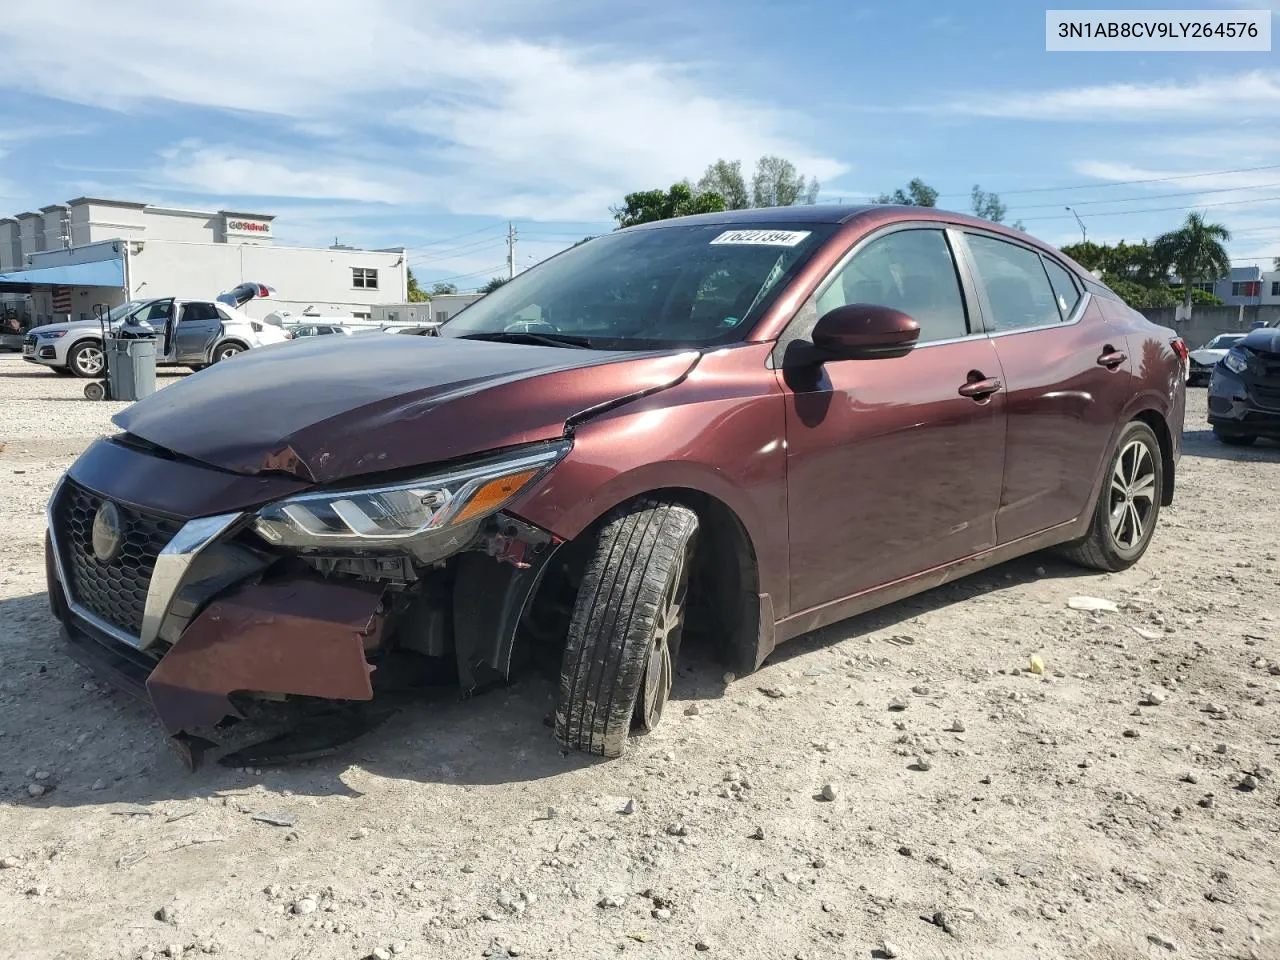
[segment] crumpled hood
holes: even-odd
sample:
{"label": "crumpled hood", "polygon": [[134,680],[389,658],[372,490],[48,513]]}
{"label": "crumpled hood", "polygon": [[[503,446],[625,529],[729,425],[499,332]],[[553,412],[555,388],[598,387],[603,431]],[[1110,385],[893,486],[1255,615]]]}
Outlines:
{"label": "crumpled hood", "polygon": [[1228,350],[1215,348],[1214,349],[1202,348],[1189,353],[1190,358],[1203,365],[1212,365],[1216,363],[1225,356]]}
{"label": "crumpled hood", "polygon": [[1239,345],[1245,346],[1260,352],[1276,354],[1280,354],[1280,328],[1259,328],[1251,331]]}
{"label": "crumpled hood", "polygon": [[369,336],[309,338],[248,351],[159,391],[112,418],[121,429],[177,454],[237,473],[283,472],[317,483],[435,463],[511,445],[561,437],[570,418],[678,383],[699,360],[697,351],[629,353],[427,337]]}

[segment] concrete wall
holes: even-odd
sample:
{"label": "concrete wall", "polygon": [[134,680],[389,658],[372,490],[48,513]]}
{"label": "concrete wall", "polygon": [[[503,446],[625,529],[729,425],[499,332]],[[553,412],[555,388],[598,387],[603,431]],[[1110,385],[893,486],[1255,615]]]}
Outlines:
{"label": "concrete wall", "polygon": [[200,243],[209,243],[218,240],[222,231],[221,217],[207,213],[158,208],[148,208],[142,212],[146,240],[164,240]]}
{"label": "concrete wall", "polygon": [[[271,299],[250,301],[244,311],[258,319],[275,310],[287,310],[298,315],[308,308],[325,315],[349,316],[370,313],[374,304],[405,299],[407,295],[407,267],[402,252],[388,252],[281,247],[254,244],[186,243],[147,240],[140,251],[130,256],[130,276],[133,298],[171,296],[210,298],[242,282],[255,281],[273,286],[278,293]],[[378,289],[358,289],[353,286],[353,267],[378,269]]]}
{"label": "concrete wall", "polygon": [[1261,320],[1270,326],[1280,325],[1280,304],[1256,306],[1194,306],[1189,320],[1175,322],[1175,308],[1148,308],[1140,311],[1152,322],[1175,329],[1193,351],[1202,346],[1219,333],[1230,332],[1248,332],[1256,320]]}
{"label": "concrete wall", "polygon": [[20,243],[18,222],[12,218],[6,218],[0,221],[0,273],[14,272],[20,268]]}

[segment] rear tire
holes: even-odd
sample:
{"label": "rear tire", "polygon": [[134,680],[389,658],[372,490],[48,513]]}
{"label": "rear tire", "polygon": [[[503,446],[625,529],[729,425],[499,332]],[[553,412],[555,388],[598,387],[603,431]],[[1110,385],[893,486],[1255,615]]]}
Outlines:
{"label": "rear tire", "polygon": [[1068,560],[1084,567],[1113,572],[1124,570],[1136,563],[1146,551],[1158,521],[1163,487],[1163,462],[1158,441],[1152,429],[1142,421],[1132,421],[1123,430],[1111,457],[1088,533],[1083,539],[1059,548],[1059,552]]}
{"label": "rear tire", "polygon": [[1257,439],[1257,435],[1249,435],[1229,434],[1221,432],[1216,428],[1214,428],[1215,437],[1221,442],[1226,445],[1244,447],[1253,445]]}
{"label": "rear tire", "polygon": [[607,517],[585,568],[572,615],[561,668],[560,691],[555,717],[556,738],[565,747],[611,758],[621,756],[633,724],[646,731],[657,725],[669,696],[683,629],[689,575],[698,533],[698,515],[682,505],[655,498],[643,498],[620,507]]}
{"label": "rear tire", "polygon": [[246,348],[242,345],[237,343],[225,343],[218,346],[214,351],[213,362],[216,363],[233,357],[245,351]]}

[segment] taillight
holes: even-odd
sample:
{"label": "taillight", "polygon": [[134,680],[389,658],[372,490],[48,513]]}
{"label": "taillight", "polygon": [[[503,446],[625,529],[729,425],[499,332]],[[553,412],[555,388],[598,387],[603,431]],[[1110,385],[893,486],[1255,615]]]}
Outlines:
{"label": "taillight", "polygon": [[1183,339],[1179,337],[1175,337],[1170,342],[1172,348],[1182,362],[1186,362],[1189,357],[1189,350]]}

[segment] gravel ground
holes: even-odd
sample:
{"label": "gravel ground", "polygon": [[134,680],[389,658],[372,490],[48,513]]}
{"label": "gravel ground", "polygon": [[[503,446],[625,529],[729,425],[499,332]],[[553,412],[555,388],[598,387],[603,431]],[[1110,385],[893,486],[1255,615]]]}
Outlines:
{"label": "gravel ground", "polygon": [[[1,474],[6,477],[0,611],[0,955],[27,958],[126,958],[209,954],[307,958],[528,956],[1029,958],[1280,957],[1280,653],[1278,649],[1280,448],[1225,449],[1204,428],[1204,390],[1192,390],[1178,493],[1145,560],[1122,575],[1092,575],[1037,555],[791,642],[758,674],[727,684],[709,662],[685,668],[663,726],[613,763],[561,755],[543,721],[554,696],[550,684],[535,678],[467,702],[422,702],[337,757],[283,769],[182,771],[147,709],[103,688],[60,651],[42,580],[43,505],[57,475],[93,437],[108,432],[116,405],[78,400],[81,385],[0,356]],[[1114,600],[1117,612],[1090,613],[1068,608],[1075,595]]]}

